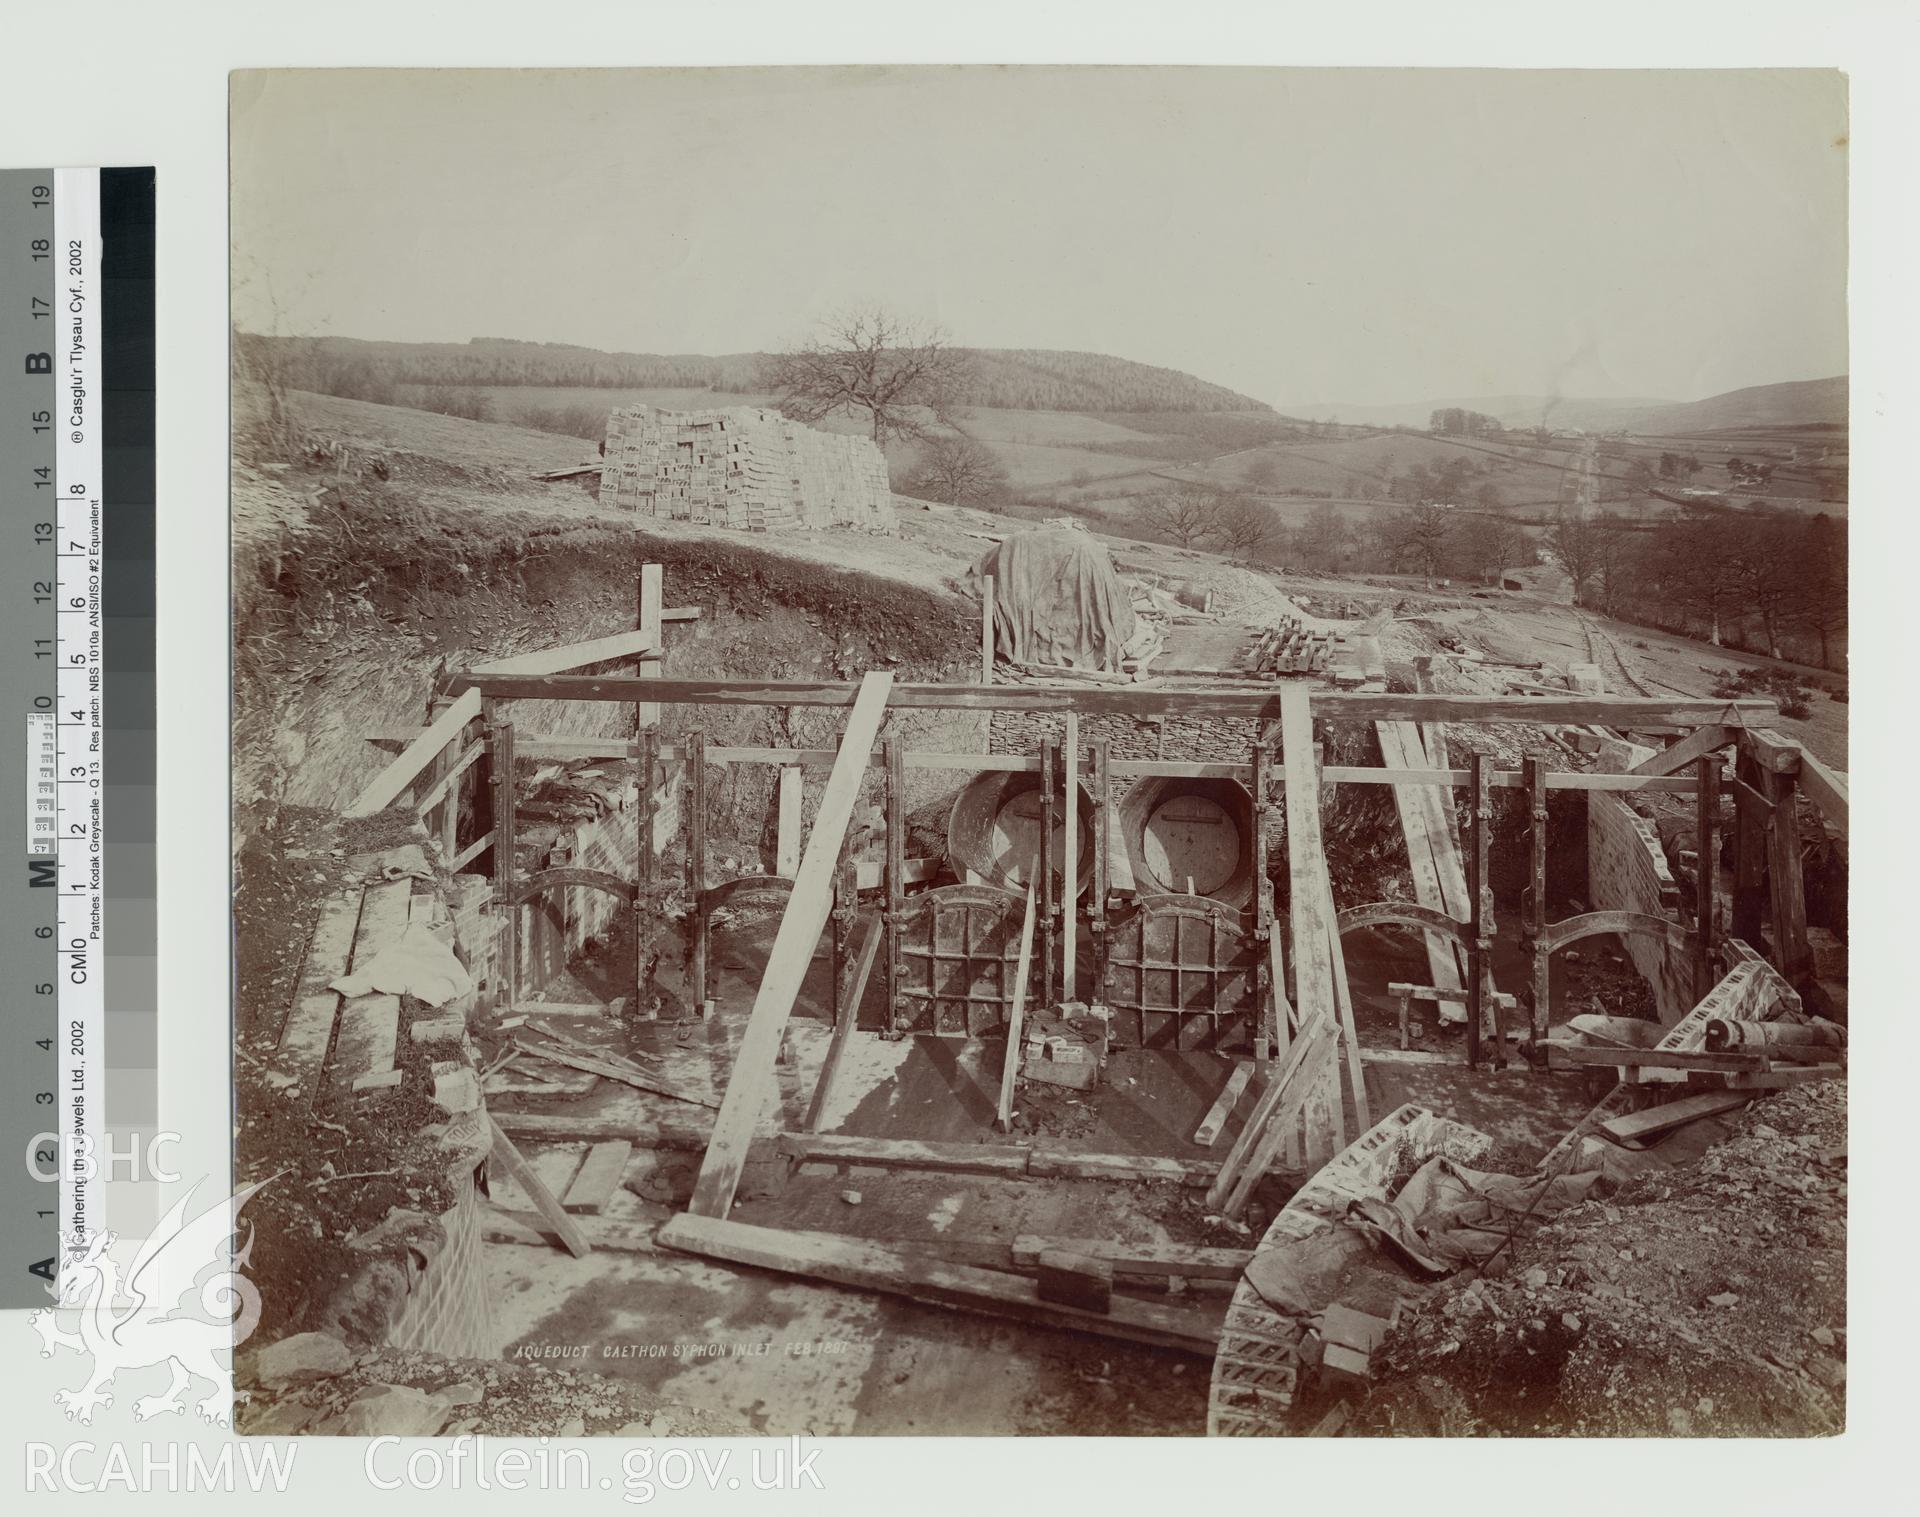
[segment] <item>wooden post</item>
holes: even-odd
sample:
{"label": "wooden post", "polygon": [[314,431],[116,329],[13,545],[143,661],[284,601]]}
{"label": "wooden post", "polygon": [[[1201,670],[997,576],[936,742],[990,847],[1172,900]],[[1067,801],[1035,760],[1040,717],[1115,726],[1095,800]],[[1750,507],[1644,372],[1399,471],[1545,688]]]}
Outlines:
{"label": "wooden post", "polygon": [[1548,833],[1547,759],[1541,755],[1527,755],[1522,766],[1528,810],[1527,836],[1528,850],[1528,873],[1522,899],[1522,931],[1529,969],[1528,1040],[1531,1045],[1545,1037],[1550,1013],[1550,959],[1541,942],[1546,922],[1546,872]]}
{"label": "wooden post", "polygon": [[803,773],[799,766],[786,766],[779,771],[775,873],[784,878],[792,879],[798,867],[801,837]]}
{"label": "wooden post", "polygon": [[1010,997],[1006,1048],[997,1105],[996,1122],[1001,1131],[1009,1131],[1013,1100],[1024,1042],[1024,1013],[1031,967],[1036,905],[1037,880],[1029,877],[1014,983]]}
{"label": "wooden post", "polygon": [[[884,744],[885,868],[885,907],[889,1025],[898,1026],[901,987],[906,971],[902,941],[905,883],[905,839],[904,752],[895,725],[890,722]],[[937,997],[929,1000],[932,1033],[941,1032]]]}
{"label": "wooden post", "polygon": [[1717,753],[1709,753],[1697,760],[1695,938],[1694,994],[1697,1001],[1705,998],[1715,983],[1713,969],[1718,861],[1718,837],[1721,761]]}
{"label": "wooden post", "polygon": [[983,577],[983,598],[981,656],[981,682],[984,687],[994,683],[996,586],[994,576],[988,575]]}
{"label": "wooden post", "polygon": [[[1472,938],[1469,955],[1467,1058],[1470,1067],[1480,1063],[1482,1023],[1488,1005],[1487,988],[1491,931],[1491,891],[1488,882],[1490,810],[1488,777],[1484,754],[1476,750],[1469,754],[1470,801],[1468,867],[1469,907]],[[1505,1049],[1496,1049],[1497,1063],[1504,1067]]]}
{"label": "wooden post", "polygon": [[1271,982],[1268,947],[1273,931],[1273,905],[1270,881],[1267,876],[1267,852],[1266,829],[1269,779],[1266,745],[1256,741],[1251,750],[1253,813],[1252,835],[1248,843],[1254,894],[1254,947],[1255,953],[1253,1041],[1255,1067],[1263,1079],[1276,1036],[1272,1028],[1276,1003],[1276,988]]}
{"label": "wooden post", "polygon": [[[657,652],[662,652],[663,567],[656,563],[643,564],[638,587],[638,630],[647,636],[651,646]],[[655,703],[636,702],[636,730],[658,725],[660,718],[660,706]],[[662,670],[662,660],[656,659],[642,659],[639,669],[641,678],[659,678]]]}
{"label": "wooden post", "polygon": [[[1762,928],[1770,906],[1767,886],[1769,833],[1766,825],[1743,800],[1736,807],[1732,896],[1731,935],[1757,948],[1762,940]],[[1740,797],[1739,783],[1752,790],[1761,779],[1758,766],[1744,744],[1735,749],[1736,800]]]}
{"label": "wooden post", "polygon": [[1065,718],[1063,781],[1064,793],[1062,891],[1063,896],[1061,998],[1068,1003],[1077,999],[1077,891],[1079,828],[1078,808],[1079,738],[1079,718],[1077,712],[1067,711]]}
{"label": "wooden post", "polygon": [[687,828],[687,883],[691,910],[689,985],[690,996],[695,1016],[702,1016],[708,995],[709,946],[709,920],[705,899],[707,885],[706,866],[707,785],[704,731],[695,729],[685,739],[685,763],[687,770],[687,802],[689,813]]}
{"label": "wooden post", "polygon": [[1093,959],[1093,985],[1091,999],[1104,1004],[1107,996],[1108,949],[1106,907],[1110,881],[1111,801],[1108,739],[1100,738],[1091,745],[1094,782],[1095,835],[1092,842],[1094,870],[1089,925]]}
{"label": "wooden post", "polygon": [[1055,784],[1057,747],[1050,739],[1041,748],[1041,829],[1038,850],[1038,869],[1040,881],[1040,903],[1039,930],[1041,938],[1040,973],[1038,1000],[1041,1005],[1052,1005],[1055,980],[1056,913],[1058,908],[1051,858],[1051,843],[1055,814]]}
{"label": "wooden post", "polygon": [[501,963],[501,1004],[510,1010],[518,994],[519,933],[521,910],[515,900],[517,839],[513,733],[512,724],[500,720],[496,703],[489,699],[483,703],[483,719],[487,731],[493,819],[493,871],[495,900],[506,916]]}
{"label": "wooden post", "polygon": [[645,1017],[650,1001],[648,997],[650,925],[657,908],[655,831],[656,823],[655,797],[658,774],[658,726],[646,725],[639,731],[635,750],[636,818],[636,893],[633,905],[635,953],[634,1009],[637,1016]]}
{"label": "wooden post", "polygon": [[1806,980],[1812,959],[1807,931],[1801,846],[1797,804],[1797,777],[1791,773],[1780,773],[1763,764],[1760,768],[1765,794],[1773,808],[1767,831],[1772,934],[1776,966],[1797,989]]}
{"label": "wooden post", "polygon": [[789,902],[780,922],[748,1022],[739,1046],[689,1209],[707,1217],[725,1217],[732,1207],[748,1148],[775,1089],[774,1066],[791,1013],[831,905],[831,883],[891,689],[891,675],[877,672],[864,678],[821,799]]}

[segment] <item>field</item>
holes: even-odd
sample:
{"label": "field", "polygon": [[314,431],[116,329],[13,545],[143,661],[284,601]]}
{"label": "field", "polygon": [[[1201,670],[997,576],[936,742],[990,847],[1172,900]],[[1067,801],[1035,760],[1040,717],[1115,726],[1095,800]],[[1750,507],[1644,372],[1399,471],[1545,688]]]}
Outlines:
{"label": "field", "polygon": [[[1044,512],[1081,514],[1125,529],[1137,497],[1190,484],[1254,494],[1275,507],[1290,525],[1314,505],[1330,500],[1350,519],[1364,518],[1391,504],[1391,483],[1411,468],[1437,468],[1464,458],[1474,465],[1458,503],[1476,508],[1490,489],[1501,512],[1538,523],[1572,495],[1584,438],[1509,441],[1384,431],[1318,439],[1295,432],[1284,420],[1265,413],[1093,413],[974,407],[957,417],[962,429],[992,449],[1007,472],[1009,490],[1025,505]],[[1845,500],[1823,500],[1835,478],[1844,481],[1847,443],[1845,427],[1753,427],[1698,436],[1599,438],[1599,504],[1607,511],[1646,519],[1686,509],[1629,483],[1629,471],[1642,464],[1655,475],[1655,487],[1677,494],[1682,485],[1722,495],[1737,507],[1763,500],[1774,507],[1845,514]],[[674,410],[775,404],[775,397],[699,388],[603,388],[560,386],[475,386],[459,391],[484,405],[484,418],[597,441],[609,410],[639,403]],[[1735,486],[1726,463],[1734,457],[1773,464],[1774,474],[1764,487]],[[1702,467],[1685,481],[1657,476],[1663,452],[1693,456]],[[897,480],[911,469],[917,449],[898,441],[886,449]],[[825,430],[859,435],[863,422],[843,415],[821,423]],[[401,398],[420,404],[424,387],[407,386]]]}

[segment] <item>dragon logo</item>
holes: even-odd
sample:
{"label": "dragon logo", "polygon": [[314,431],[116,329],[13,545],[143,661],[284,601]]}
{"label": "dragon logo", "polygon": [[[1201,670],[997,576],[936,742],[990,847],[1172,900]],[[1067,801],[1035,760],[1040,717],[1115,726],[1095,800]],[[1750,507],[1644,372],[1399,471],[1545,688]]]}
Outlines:
{"label": "dragon logo", "polygon": [[[109,1251],[116,1235],[102,1231],[62,1270],[55,1307],[30,1312],[29,1321],[41,1337],[43,1359],[65,1346],[92,1360],[92,1372],[83,1387],[54,1393],[70,1421],[91,1424],[96,1407],[112,1407],[111,1385],[120,1372],[170,1364],[172,1380],[165,1395],[139,1397],[132,1406],[137,1420],[145,1421],[166,1412],[185,1413],[183,1394],[194,1381],[211,1381],[212,1389],[194,1408],[206,1423],[224,1426],[229,1422],[234,1395],[230,1351],[250,1335],[260,1318],[260,1297],[255,1283],[241,1272],[249,1261],[253,1240],[251,1225],[241,1249],[229,1251],[242,1207],[267,1181],[262,1181],[188,1219],[186,1214],[198,1185],[187,1190],[141,1245],[123,1282]],[[63,1313],[78,1323],[75,1332],[60,1326]]]}

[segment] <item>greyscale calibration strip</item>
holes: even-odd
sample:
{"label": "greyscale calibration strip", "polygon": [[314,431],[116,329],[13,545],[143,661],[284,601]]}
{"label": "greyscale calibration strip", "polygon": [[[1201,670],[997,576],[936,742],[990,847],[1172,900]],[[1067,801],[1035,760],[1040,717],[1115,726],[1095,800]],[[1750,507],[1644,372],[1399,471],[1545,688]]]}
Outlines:
{"label": "greyscale calibration strip", "polygon": [[[0,874],[0,993],[5,999],[0,1104],[7,1139],[0,1190],[7,1254],[0,1272],[0,1307],[44,1304],[62,1258],[81,1254],[105,1230],[138,1239],[156,1220],[144,1158],[157,1126],[157,1004],[154,866],[154,176],[151,169],[0,170],[0,518],[6,533],[0,584],[0,707],[18,723],[0,745],[0,793],[19,805],[16,864]],[[107,1201],[109,1179],[129,1180]]]}

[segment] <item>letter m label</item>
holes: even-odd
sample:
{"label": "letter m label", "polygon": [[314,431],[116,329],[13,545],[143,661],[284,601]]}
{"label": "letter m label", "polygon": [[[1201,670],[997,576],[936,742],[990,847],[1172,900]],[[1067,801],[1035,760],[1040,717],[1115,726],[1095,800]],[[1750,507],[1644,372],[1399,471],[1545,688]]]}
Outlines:
{"label": "letter m label", "polygon": [[36,888],[44,887],[51,888],[57,886],[57,860],[53,858],[29,858],[29,878],[30,886]]}

